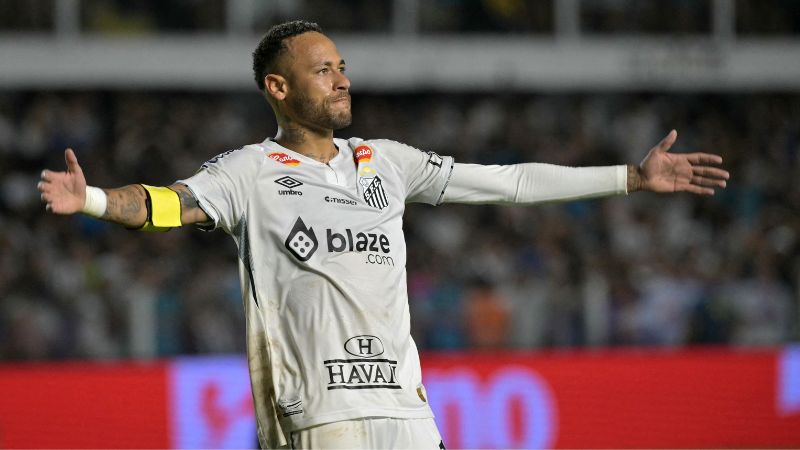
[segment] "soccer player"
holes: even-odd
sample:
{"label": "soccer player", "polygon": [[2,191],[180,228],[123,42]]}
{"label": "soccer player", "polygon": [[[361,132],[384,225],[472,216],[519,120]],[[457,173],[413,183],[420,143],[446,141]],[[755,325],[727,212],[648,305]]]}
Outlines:
{"label": "soccer player", "polygon": [[721,157],[707,153],[673,154],[667,152],[677,138],[674,129],[648,153],[640,165],[575,168],[533,163],[505,166],[486,166],[454,163],[453,159],[388,140],[336,139],[332,132],[351,124],[350,82],[345,74],[345,63],[333,42],[313,23],[295,21],[275,26],[265,35],[253,54],[255,81],[276,115],[278,126],[276,137],[221,154],[203,164],[197,174],[166,187],[131,185],[111,190],[88,186],[72,149],[65,150],[67,172],[44,171],[38,187],[47,210],[56,214],[83,213],[132,228],[159,230],[193,224],[208,229],[221,228],[233,237],[238,247],[241,287],[246,314],[249,367],[260,442],[263,447],[324,448],[444,448],[424,390],[417,349],[410,335],[402,218],[405,203],[532,203],[630,193],[639,190],[708,194],[725,187],[729,174],[718,167]]}

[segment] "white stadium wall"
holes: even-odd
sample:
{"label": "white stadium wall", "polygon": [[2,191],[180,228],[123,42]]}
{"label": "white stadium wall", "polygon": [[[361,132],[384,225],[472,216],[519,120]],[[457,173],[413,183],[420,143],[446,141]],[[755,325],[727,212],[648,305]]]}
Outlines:
{"label": "white stadium wall", "polygon": [[[354,91],[489,91],[508,90],[527,91],[548,90],[628,91],[633,90],[722,91],[800,90],[800,39],[716,40],[712,38],[639,38],[635,37],[560,39],[487,35],[451,35],[415,37],[332,35],[347,63]],[[140,38],[113,38],[84,35],[66,39],[49,36],[7,35],[0,40],[0,89],[70,88],[239,90],[252,88],[251,53],[258,40],[257,36],[183,35]]]}

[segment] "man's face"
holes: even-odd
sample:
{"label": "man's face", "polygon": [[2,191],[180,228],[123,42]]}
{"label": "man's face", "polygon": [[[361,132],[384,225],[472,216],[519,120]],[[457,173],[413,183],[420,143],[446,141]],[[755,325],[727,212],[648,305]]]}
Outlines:
{"label": "man's face", "polygon": [[287,50],[283,63],[289,88],[285,99],[286,113],[289,118],[309,128],[337,130],[347,126],[352,122],[351,101],[349,91],[350,81],[344,74],[345,64],[333,42],[324,35],[314,32],[307,32],[289,39],[287,43]]}

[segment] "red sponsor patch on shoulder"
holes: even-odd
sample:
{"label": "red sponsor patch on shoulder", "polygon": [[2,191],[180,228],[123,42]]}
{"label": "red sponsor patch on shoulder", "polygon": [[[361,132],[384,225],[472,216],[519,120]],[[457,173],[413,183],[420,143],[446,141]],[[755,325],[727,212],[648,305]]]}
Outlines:
{"label": "red sponsor patch on shoulder", "polygon": [[300,161],[283,152],[274,152],[269,154],[266,156],[280,163],[291,166],[298,166],[300,163]]}
{"label": "red sponsor patch on shoulder", "polygon": [[360,145],[355,148],[355,156],[356,160],[360,163],[365,162],[370,162],[373,155],[373,151],[370,146],[364,145]]}

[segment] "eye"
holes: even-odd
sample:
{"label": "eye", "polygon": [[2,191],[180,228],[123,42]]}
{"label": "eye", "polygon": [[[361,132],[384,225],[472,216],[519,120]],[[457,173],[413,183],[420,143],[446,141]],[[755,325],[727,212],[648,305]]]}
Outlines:
{"label": "eye", "polygon": [[345,66],[341,66],[343,67],[340,67],[339,71],[343,73],[346,71],[346,67]]}
{"label": "eye", "polygon": [[321,69],[317,72],[320,74],[327,74],[329,71],[330,70],[326,67]]}

